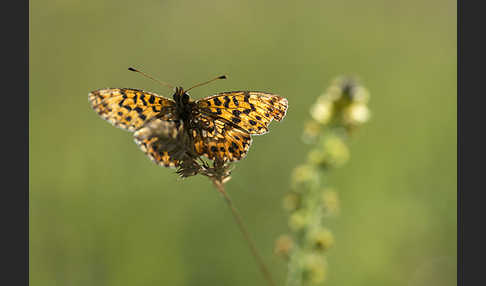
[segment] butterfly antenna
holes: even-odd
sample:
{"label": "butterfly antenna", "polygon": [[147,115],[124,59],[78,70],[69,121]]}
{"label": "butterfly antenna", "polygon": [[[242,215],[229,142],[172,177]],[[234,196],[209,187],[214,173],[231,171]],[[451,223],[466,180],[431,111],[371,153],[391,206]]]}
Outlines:
{"label": "butterfly antenna", "polygon": [[129,67],[128,70],[135,72],[137,72],[148,78],[149,78],[159,83],[172,89],[174,88],[173,86],[165,82],[163,82],[152,77],[148,75],[143,72],[131,67]]}
{"label": "butterfly antenna", "polygon": [[226,79],[226,76],[224,75],[220,75],[222,76],[219,76],[208,81],[201,83],[197,84],[186,90],[185,90],[186,92],[196,87],[198,87],[209,83],[219,79]]}

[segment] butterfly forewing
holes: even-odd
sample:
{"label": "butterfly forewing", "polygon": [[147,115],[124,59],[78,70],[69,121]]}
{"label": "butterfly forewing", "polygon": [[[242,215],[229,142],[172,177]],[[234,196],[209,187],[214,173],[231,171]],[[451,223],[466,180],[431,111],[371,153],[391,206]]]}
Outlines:
{"label": "butterfly forewing", "polygon": [[286,99],[274,94],[262,92],[244,91],[236,91],[232,92],[225,92],[196,101],[197,106],[202,113],[215,116],[232,123],[243,130],[252,135],[259,135],[268,132],[268,125],[274,119],[279,121],[285,116],[288,104]]}
{"label": "butterfly forewing", "polygon": [[175,102],[169,99],[165,98],[153,93],[135,89],[119,88],[111,88],[107,89],[102,89],[90,92],[88,97],[91,106],[100,116],[108,121],[113,125],[129,131],[134,131],[140,128],[147,122],[156,116],[160,118],[170,118],[174,112]]}

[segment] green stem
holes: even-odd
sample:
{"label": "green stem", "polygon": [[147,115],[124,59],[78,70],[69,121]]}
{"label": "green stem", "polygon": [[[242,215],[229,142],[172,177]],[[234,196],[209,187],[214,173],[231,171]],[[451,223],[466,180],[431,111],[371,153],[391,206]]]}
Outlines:
{"label": "green stem", "polygon": [[218,191],[224,198],[229,207],[236,222],[238,226],[250,248],[251,252],[255,259],[262,273],[267,281],[268,285],[272,286],[276,285],[273,280],[270,273],[263,260],[256,248],[247,230],[242,221],[241,217],[234,206],[229,196],[225,191],[224,186],[222,182],[215,179],[212,180]]}

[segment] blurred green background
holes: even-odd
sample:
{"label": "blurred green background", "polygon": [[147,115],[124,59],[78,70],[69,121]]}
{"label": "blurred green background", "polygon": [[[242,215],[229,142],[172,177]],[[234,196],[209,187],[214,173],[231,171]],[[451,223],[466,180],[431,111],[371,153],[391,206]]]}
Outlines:
{"label": "blurred green background", "polygon": [[286,213],[282,208],[282,198],[289,188],[289,176],[293,168],[304,161],[309,147],[301,142],[301,133],[311,105],[337,75],[358,75],[371,94],[371,121],[358,131],[352,141],[350,162],[330,176],[330,183],[339,190],[342,213],[329,225],[337,243],[328,253],[327,285],[456,285],[456,126],[456,1],[388,1],[384,0],[312,1],[149,1],[31,0],[30,72],[30,285],[266,285],[226,205],[205,177],[178,179],[173,170],[155,166],[138,148],[129,133],[111,126],[89,108],[87,96],[89,91],[109,87],[141,88],[171,97],[171,90],[126,69],[132,65],[162,80],[186,87],[225,73],[229,79],[192,90],[191,96],[201,98],[218,92],[243,89],[271,91],[289,99],[289,110],[283,122],[272,122],[270,134],[255,137],[248,156],[237,164],[227,188],[278,284],[285,284],[286,262],[273,254],[274,239],[288,230]]}

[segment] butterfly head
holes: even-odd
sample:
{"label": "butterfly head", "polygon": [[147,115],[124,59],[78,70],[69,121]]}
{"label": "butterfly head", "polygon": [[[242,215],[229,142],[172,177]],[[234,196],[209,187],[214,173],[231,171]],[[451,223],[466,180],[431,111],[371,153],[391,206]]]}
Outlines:
{"label": "butterfly head", "polygon": [[188,104],[190,100],[190,96],[186,93],[182,87],[176,87],[175,89],[175,93],[173,94],[173,98],[177,105],[182,106],[186,105]]}

